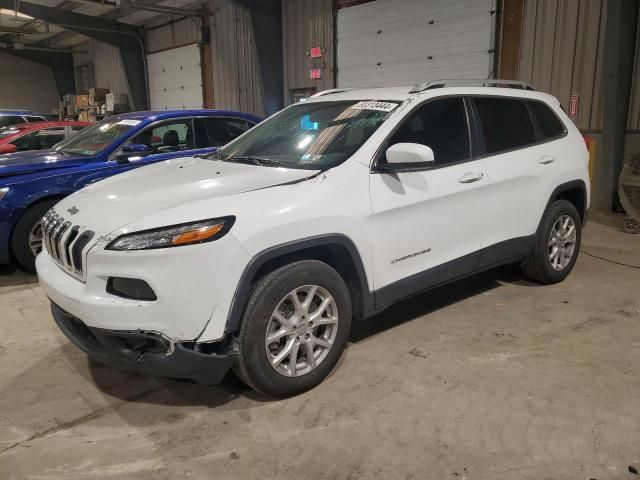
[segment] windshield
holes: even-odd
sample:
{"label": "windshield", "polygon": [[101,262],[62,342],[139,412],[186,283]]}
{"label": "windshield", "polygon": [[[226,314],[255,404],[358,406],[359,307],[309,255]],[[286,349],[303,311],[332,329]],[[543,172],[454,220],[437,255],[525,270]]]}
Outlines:
{"label": "windshield", "polygon": [[86,156],[92,156],[99,153],[115,142],[123,138],[132,129],[141,122],[140,120],[128,119],[106,119],[82,130],[77,134],[55,145],[52,149],[59,153]]}
{"label": "windshield", "polygon": [[217,151],[211,158],[226,161],[248,161],[259,165],[282,166],[289,168],[316,169],[327,169],[342,163],[357,151],[385,120],[393,109],[398,106],[398,102],[366,101],[337,101],[333,102],[319,102],[301,103],[284,110],[261,123],[233,142]]}
{"label": "windshield", "polygon": [[15,126],[7,126],[9,127],[4,127],[0,128],[0,139],[8,137],[20,132],[21,128],[19,128]]}

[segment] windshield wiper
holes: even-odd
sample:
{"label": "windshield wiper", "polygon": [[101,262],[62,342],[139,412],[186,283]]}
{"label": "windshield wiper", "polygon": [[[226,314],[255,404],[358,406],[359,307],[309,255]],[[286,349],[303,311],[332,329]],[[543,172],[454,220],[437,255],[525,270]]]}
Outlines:
{"label": "windshield wiper", "polygon": [[271,159],[267,158],[252,156],[236,156],[234,157],[230,157],[226,159],[222,160],[223,161],[243,163],[248,163],[261,166],[275,166],[289,168],[289,167],[286,163]]}

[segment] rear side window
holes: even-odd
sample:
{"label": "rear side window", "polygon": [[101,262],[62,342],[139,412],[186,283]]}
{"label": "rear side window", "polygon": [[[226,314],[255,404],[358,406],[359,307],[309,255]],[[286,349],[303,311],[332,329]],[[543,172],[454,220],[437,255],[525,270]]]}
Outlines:
{"label": "rear side window", "polygon": [[518,99],[487,97],[475,97],[474,101],[480,118],[481,129],[487,154],[495,154],[500,152],[528,146],[535,143],[535,133],[528,110],[524,102]]}
{"label": "rear side window", "polygon": [[544,103],[536,101],[528,101],[529,106],[534,120],[537,124],[542,135],[542,140],[547,140],[559,137],[564,135],[566,131],[564,126],[555,113]]}
{"label": "rear side window", "polygon": [[469,134],[465,107],[462,98],[448,98],[431,101],[420,107],[408,117],[392,137],[389,143],[391,145],[398,143],[417,143],[428,146],[434,151],[435,165],[439,166],[457,162],[468,159],[470,155]]}
{"label": "rear side window", "polygon": [[45,121],[45,119],[44,117],[36,116],[25,116],[28,122],[36,122]]}
{"label": "rear side window", "polygon": [[206,136],[207,145],[201,146],[219,147],[228,143],[244,133],[252,127],[250,123],[242,119],[226,118],[202,118],[198,120],[203,131],[201,135]]}

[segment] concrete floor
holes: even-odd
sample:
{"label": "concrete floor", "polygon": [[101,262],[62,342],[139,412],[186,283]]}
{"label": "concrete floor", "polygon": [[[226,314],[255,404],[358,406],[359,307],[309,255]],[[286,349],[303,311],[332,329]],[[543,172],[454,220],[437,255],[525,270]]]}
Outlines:
{"label": "concrete floor", "polygon": [[[634,479],[633,469],[640,470],[640,269],[617,265],[582,253],[569,280],[554,286],[535,286],[507,269],[482,274],[406,301],[353,328],[352,340],[338,368],[320,387],[297,398],[274,402],[259,397],[230,376],[220,387],[205,389],[187,383],[141,377],[92,364],[56,330],[46,301],[34,278],[5,270],[0,279],[0,479],[14,479],[306,479]],[[583,251],[640,267],[640,237],[622,233],[609,218],[594,218],[584,232]]]}

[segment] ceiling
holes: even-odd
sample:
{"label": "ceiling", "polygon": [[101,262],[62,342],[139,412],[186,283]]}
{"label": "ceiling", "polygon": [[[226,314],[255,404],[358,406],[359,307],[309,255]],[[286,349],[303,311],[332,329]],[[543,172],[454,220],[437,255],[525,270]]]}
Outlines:
{"label": "ceiling", "polygon": [[[0,9],[0,42],[9,40],[30,45],[35,45],[53,48],[69,48],[86,41],[88,37],[66,29],[20,14],[8,9]],[[31,3],[91,16],[97,17],[132,25],[140,25],[150,20],[168,14],[145,10],[137,7],[118,7],[96,0],[25,0]],[[194,0],[144,0],[144,5],[178,8],[194,7]],[[12,33],[11,29],[28,29],[30,33]],[[116,3],[109,0],[111,4]]]}

